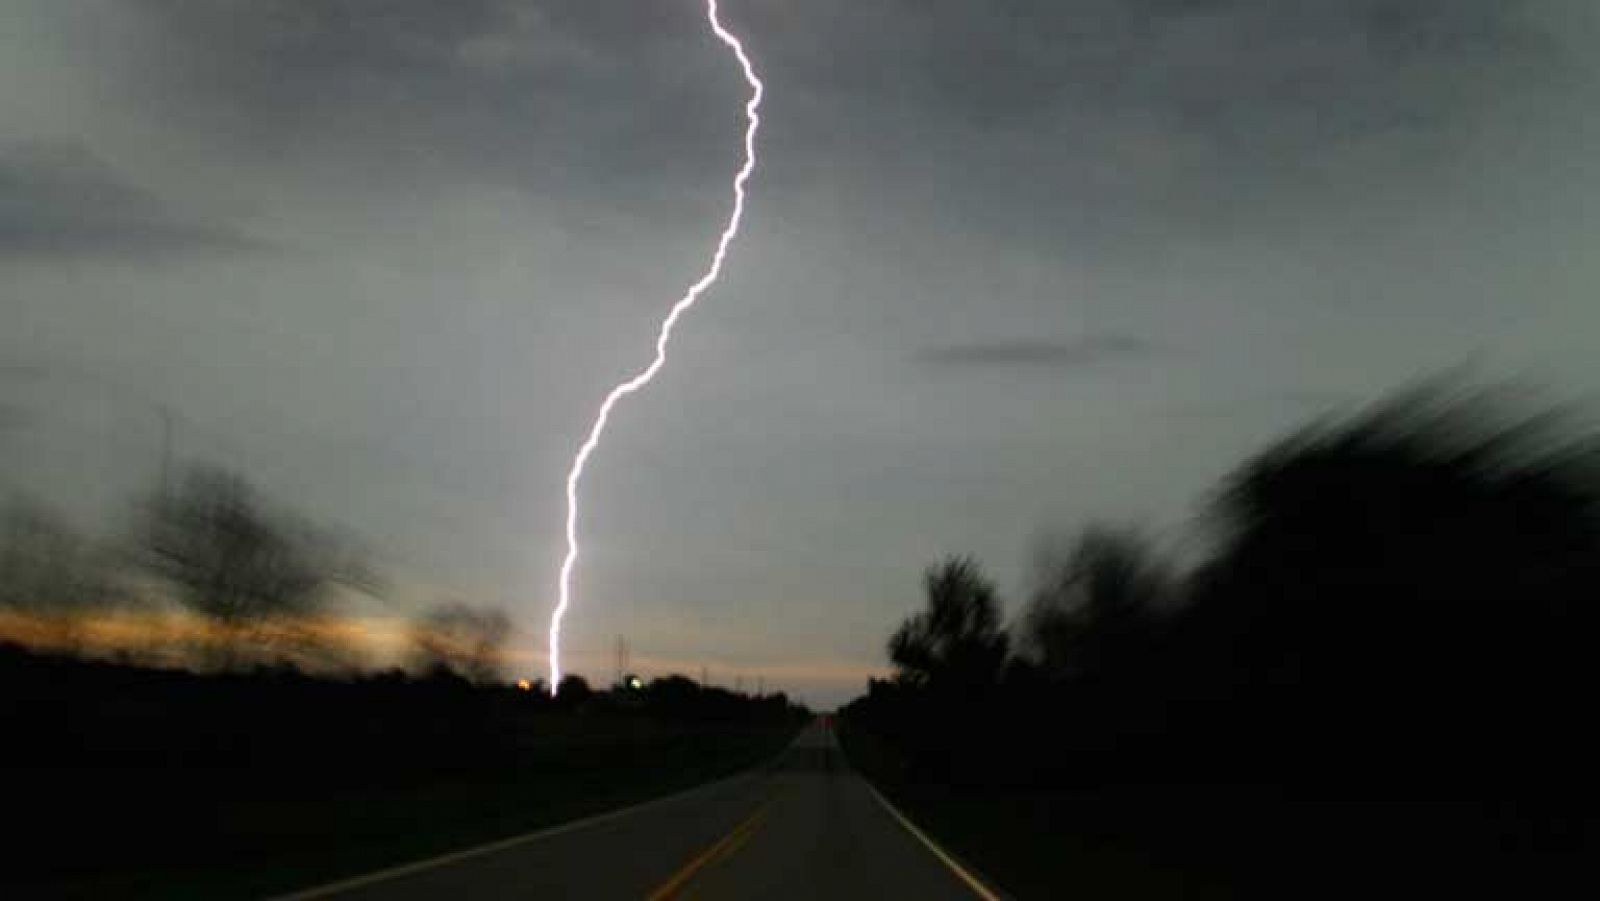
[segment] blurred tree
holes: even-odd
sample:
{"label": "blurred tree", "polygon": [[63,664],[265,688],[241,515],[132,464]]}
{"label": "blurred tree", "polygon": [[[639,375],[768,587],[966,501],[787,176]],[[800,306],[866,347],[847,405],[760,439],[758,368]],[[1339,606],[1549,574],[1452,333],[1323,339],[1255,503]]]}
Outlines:
{"label": "blurred tree", "polygon": [[0,609],[8,608],[23,614],[27,620],[11,638],[56,651],[74,653],[82,650],[90,613],[121,602],[125,598],[108,555],[45,506],[19,499],[14,500],[0,519]]}
{"label": "blurred tree", "polygon": [[1434,768],[1443,760],[1468,760],[1464,747],[1541,746],[1548,757],[1574,745],[1575,710],[1598,684],[1592,647],[1600,622],[1600,444],[1560,413],[1516,414],[1490,394],[1465,395],[1433,383],[1345,422],[1324,423],[1281,442],[1241,468],[1226,482],[1215,511],[1226,532],[1225,548],[1205,573],[1186,632],[1199,672],[1220,675],[1216,697],[1250,698],[1272,710],[1284,735],[1293,717],[1308,744],[1353,743],[1381,733],[1391,748],[1409,748]]}
{"label": "blurred tree", "polygon": [[897,677],[907,684],[931,688],[944,693],[975,693],[995,684],[1006,659],[1009,639],[1002,628],[994,586],[971,558],[951,557],[925,571],[926,609],[904,621],[888,642],[888,653],[897,670]]}
{"label": "blurred tree", "polygon": [[321,557],[309,530],[274,515],[264,508],[249,485],[238,475],[212,467],[195,467],[169,496],[158,498],[151,507],[142,538],[147,556],[155,571],[177,590],[179,600],[192,611],[230,627],[268,618],[314,612],[321,606],[325,590],[338,574]]}
{"label": "blurred tree", "polygon": [[300,660],[320,666],[342,664],[349,649],[330,644],[330,635],[310,627],[312,617],[323,612],[336,585],[370,591],[375,581],[358,556],[325,534],[264,504],[241,476],[215,467],[197,466],[186,472],[179,486],[159,493],[144,509],[136,545],[149,570],[168,585],[175,600],[215,626],[194,650],[216,667],[233,668],[247,649],[260,663],[264,650],[280,661]]}
{"label": "blurred tree", "polygon": [[14,500],[0,520],[0,605],[44,615],[71,616],[109,600],[112,590],[106,561],[87,540],[48,508],[23,500]]}
{"label": "blurred tree", "polygon": [[1132,530],[1093,526],[1065,548],[1048,540],[1040,544],[1036,561],[1035,587],[1023,625],[1022,641],[1039,671],[1048,678],[1059,679],[1092,671],[1129,657],[1148,638],[1154,615],[1171,593],[1172,579],[1141,536]]}
{"label": "blurred tree", "polygon": [[[478,684],[494,683],[501,678],[504,659],[503,648],[511,628],[509,617],[501,610],[473,607],[458,601],[439,605],[419,620],[412,630],[412,649],[415,669],[425,672],[448,672]],[[565,678],[560,689],[563,693],[568,687]]]}

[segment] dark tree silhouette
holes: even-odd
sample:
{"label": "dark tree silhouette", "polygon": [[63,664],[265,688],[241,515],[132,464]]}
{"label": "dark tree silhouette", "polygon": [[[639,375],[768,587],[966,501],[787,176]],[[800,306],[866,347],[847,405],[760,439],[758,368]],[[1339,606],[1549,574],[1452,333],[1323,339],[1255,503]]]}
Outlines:
{"label": "dark tree silhouette", "polygon": [[22,500],[12,502],[0,520],[0,605],[49,615],[72,616],[111,600],[113,590],[108,563],[92,544],[47,507]]}
{"label": "dark tree silhouette", "polygon": [[888,642],[888,652],[901,682],[945,693],[972,694],[994,685],[1007,657],[1008,637],[1002,628],[994,586],[972,559],[954,556],[930,568],[924,575],[926,609],[904,621]]}
{"label": "dark tree silhouette", "polygon": [[[1519,414],[1507,395],[1463,394],[1437,382],[1349,418],[1325,420],[1268,448],[1226,479],[1213,505],[1214,551],[1183,581],[1172,580],[1136,535],[1097,529],[1046,562],[1020,637],[1031,660],[1011,663],[999,685],[974,704],[940,688],[965,634],[995,630],[993,619],[964,612],[989,607],[992,591],[966,560],[929,571],[929,607],[902,625],[889,644],[898,677],[868,682],[868,693],[845,707],[840,735],[868,774],[978,834],[992,829],[997,862],[1034,835],[1040,856],[1060,853],[1059,827],[1093,845],[1140,847],[1139,860],[1205,860],[1196,873],[1227,873],[1225,896],[1307,894],[1307,872],[1345,888],[1407,873],[1431,889],[1444,873],[1480,892],[1504,868],[1512,891],[1590,879],[1600,788],[1594,777],[1600,746],[1588,721],[1600,673],[1600,440],[1592,427],[1567,413]],[[1015,826],[1017,810],[1036,809],[1027,829]]]}
{"label": "dark tree silhouette", "polygon": [[142,539],[151,567],[174,587],[180,601],[196,613],[228,626],[242,626],[261,619],[310,613],[320,609],[326,590],[339,574],[323,559],[309,530],[266,509],[243,478],[218,468],[198,467],[190,471],[174,493],[156,500],[150,509]]}
{"label": "dark tree silhouette", "polygon": [[578,706],[588,701],[594,694],[591,686],[585,678],[577,674],[567,674],[562,677],[557,692],[557,698],[560,703],[571,706]]}
{"label": "dark tree silhouette", "polygon": [[[412,638],[414,667],[421,671],[450,673],[477,684],[496,682],[502,677],[504,644],[511,629],[509,617],[501,610],[472,607],[458,601],[440,605],[429,612],[413,627]],[[563,679],[558,697],[569,689],[567,680]]]}
{"label": "dark tree silhouette", "polygon": [[1600,482],[1595,441],[1560,414],[1514,416],[1493,395],[1462,396],[1432,384],[1348,421],[1319,425],[1272,447],[1228,479],[1216,507],[1228,540],[1197,589],[1187,644],[1202,659],[1190,675],[1209,673],[1215,695],[1247,700],[1251,722],[1270,710],[1277,734],[1311,747],[1345,746],[1352,753],[1395,760],[1406,754],[1432,770],[1496,756],[1507,765],[1517,753],[1552,760],[1576,751],[1579,727],[1569,711],[1598,684],[1592,651],[1600,586]]}
{"label": "dark tree silhouette", "polygon": [[1038,670],[1056,681],[1085,674],[1131,656],[1148,641],[1153,619],[1172,592],[1172,579],[1141,536],[1131,530],[1097,527],[1087,530],[1066,550],[1042,544],[1038,556],[1035,589],[1023,623],[1022,641]]}

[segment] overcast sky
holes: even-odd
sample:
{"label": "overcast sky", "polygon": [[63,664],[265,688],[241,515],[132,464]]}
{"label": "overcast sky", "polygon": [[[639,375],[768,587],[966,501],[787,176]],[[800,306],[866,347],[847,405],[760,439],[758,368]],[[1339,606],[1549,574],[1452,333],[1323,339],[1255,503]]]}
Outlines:
{"label": "overcast sky", "polygon": [[[1416,377],[1464,365],[1477,377],[1521,377],[1585,399],[1600,389],[1596,118],[1598,11],[1590,0],[724,0],[726,23],[743,33],[769,88],[748,220],[721,282],[681,326],[669,367],[652,390],[621,408],[586,481],[585,552],[567,632],[577,668],[608,678],[611,641],[622,632],[645,668],[706,666],[723,682],[740,672],[830,703],[858,690],[897,620],[918,604],[918,570],[944,552],[977,554],[1018,599],[1033,536],[1106,517],[1181,537],[1219,476],[1261,444],[1319,411],[1365,401]],[[236,466],[277,500],[362,538],[393,582],[380,616],[451,597],[506,606],[537,666],[561,550],[562,477],[597,400],[644,361],[660,315],[704,266],[738,164],[744,82],[694,0],[126,0],[8,0],[0,13],[0,444],[7,487],[46,498],[88,523],[112,524],[158,467],[162,405],[175,412],[178,454]]]}

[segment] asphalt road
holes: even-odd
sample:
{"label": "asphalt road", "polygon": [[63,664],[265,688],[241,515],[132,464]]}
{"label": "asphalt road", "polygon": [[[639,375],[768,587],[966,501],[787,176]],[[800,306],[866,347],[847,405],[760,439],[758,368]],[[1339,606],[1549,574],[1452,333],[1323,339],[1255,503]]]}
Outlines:
{"label": "asphalt road", "polygon": [[882,803],[867,783],[847,766],[831,731],[819,722],[807,727],[774,766],[624,811],[300,893],[290,897],[380,901],[559,898],[842,899],[968,899],[984,896]]}

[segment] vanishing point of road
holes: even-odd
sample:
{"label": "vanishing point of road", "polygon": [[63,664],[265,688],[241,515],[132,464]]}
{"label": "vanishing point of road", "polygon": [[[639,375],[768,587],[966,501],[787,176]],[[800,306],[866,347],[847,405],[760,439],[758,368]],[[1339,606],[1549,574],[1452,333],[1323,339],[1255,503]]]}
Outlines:
{"label": "vanishing point of road", "polygon": [[831,729],[820,719],[806,728],[774,765],[652,802],[476,848],[300,892],[287,898],[383,901],[561,898],[832,899],[963,899],[999,897],[895,812],[846,764]]}

